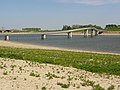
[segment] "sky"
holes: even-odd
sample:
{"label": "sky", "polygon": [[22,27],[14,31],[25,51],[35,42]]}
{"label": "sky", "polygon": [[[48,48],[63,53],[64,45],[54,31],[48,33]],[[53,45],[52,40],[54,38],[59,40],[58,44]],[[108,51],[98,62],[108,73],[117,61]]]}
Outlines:
{"label": "sky", "polygon": [[51,29],[62,29],[62,26],[65,25],[73,25],[80,24],[78,25],[85,24],[94,24],[99,25],[103,27],[107,24],[120,24],[120,0],[0,0],[0,30],[1,28],[2,27],[12,29],[30,28],[34,28]]}

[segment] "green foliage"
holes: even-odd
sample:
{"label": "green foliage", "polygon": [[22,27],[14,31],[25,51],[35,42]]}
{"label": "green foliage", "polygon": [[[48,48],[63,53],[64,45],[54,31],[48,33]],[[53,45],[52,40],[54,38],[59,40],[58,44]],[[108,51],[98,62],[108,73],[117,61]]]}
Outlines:
{"label": "green foliage", "polygon": [[30,76],[35,76],[35,74],[36,73],[32,72],[31,71]]}
{"label": "green foliage", "polygon": [[71,26],[65,25],[64,25],[62,29],[63,30],[68,30],[72,29]]}
{"label": "green foliage", "polygon": [[94,81],[87,80],[83,80],[84,83],[81,83],[83,87],[84,86],[92,86],[93,87],[95,83]]}
{"label": "green foliage", "polygon": [[109,86],[107,90],[114,90],[115,86],[113,85],[110,86],[110,88]]}
{"label": "green foliage", "polygon": [[8,72],[6,71],[2,73],[4,74],[2,75],[8,75]]}
{"label": "green foliage", "polygon": [[48,50],[32,49],[26,49],[12,48],[0,47],[0,57],[7,58],[12,58],[24,60],[28,60],[36,62],[45,63],[53,64],[58,65],[67,66],[71,66],[79,69],[83,69],[89,71],[99,73],[105,73],[109,74],[120,75],[120,55],[115,55],[99,54],[88,53],[74,52],[65,51],[53,50]]}
{"label": "green foliage", "polygon": [[26,31],[30,31],[37,32],[41,30],[41,28],[22,28],[23,32],[25,30]]}
{"label": "green foliage", "polygon": [[38,74],[34,74],[36,73],[32,72],[31,71],[30,76],[39,77],[41,76]]}
{"label": "green foliage", "polygon": [[63,88],[69,88],[70,84],[69,84],[57,83],[57,85],[59,85]]}
{"label": "green foliage", "polygon": [[105,29],[109,31],[120,31],[120,25],[112,24],[108,24],[110,25],[106,25]]}
{"label": "green foliage", "polygon": [[53,74],[49,72],[46,74],[45,74],[47,78],[48,76],[48,79],[53,79],[53,77],[56,78],[60,78],[54,74]]}
{"label": "green foliage", "polygon": [[42,87],[42,90],[47,90],[46,87]]}
{"label": "green foliage", "polygon": [[85,28],[90,27],[94,27],[98,29],[102,29],[102,27],[100,26],[90,24],[88,25],[73,25],[71,26],[67,25],[63,25],[62,31],[63,30],[67,30],[74,29]]}
{"label": "green foliage", "polygon": [[94,86],[93,89],[94,90],[106,90],[103,88],[98,84]]}

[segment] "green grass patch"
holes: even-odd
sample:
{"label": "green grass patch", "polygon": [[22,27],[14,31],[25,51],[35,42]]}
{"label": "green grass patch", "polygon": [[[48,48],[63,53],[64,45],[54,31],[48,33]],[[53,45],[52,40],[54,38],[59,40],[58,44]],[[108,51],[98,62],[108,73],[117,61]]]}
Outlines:
{"label": "green grass patch", "polygon": [[26,60],[42,63],[46,63],[59,65],[66,66],[71,66],[79,69],[83,69],[91,72],[100,73],[105,73],[109,74],[120,75],[120,55],[115,55],[99,54],[88,53],[74,52],[67,51],[53,50],[48,50],[32,49],[24,49],[14,48],[0,47],[0,57],[7,58],[12,58]]}

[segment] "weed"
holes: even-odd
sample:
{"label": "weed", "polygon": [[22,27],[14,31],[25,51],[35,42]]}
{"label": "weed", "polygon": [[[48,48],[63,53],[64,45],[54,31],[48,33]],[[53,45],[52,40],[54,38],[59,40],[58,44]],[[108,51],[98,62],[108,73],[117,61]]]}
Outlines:
{"label": "weed", "polygon": [[38,74],[34,74],[36,73],[32,72],[31,71],[30,76],[39,77],[41,76]]}
{"label": "weed", "polygon": [[47,90],[46,87],[42,87],[42,90]]}
{"label": "weed", "polygon": [[51,78],[52,80],[54,76],[54,78],[59,78],[59,76],[56,76],[56,75],[49,72],[46,74],[45,74],[47,78],[48,76],[49,81]]}
{"label": "weed", "polygon": [[70,84],[69,84],[57,83],[57,85],[59,85],[63,88],[69,88]]}
{"label": "weed", "polygon": [[28,79],[24,78],[25,81]]}
{"label": "weed", "polygon": [[22,67],[19,67],[19,70],[22,71]]}
{"label": "weed", "polygon": [[16,80],[16,78],[13,78],[13,80]]}
{"label": "weed", "polygon": [[36,73],[32,72],[31,71],[30,76],[35,76],[35,74]]}
{"label": "weed", "polygon": [[114,90],[115,86],[113,85],[110,86],[110,88],[109,86],[107,90]]}
{"label": "weed", "polygon": [[83,86],[92,86],[93,87],[95,83],[94,81],[86,80],[82,78],[81,80],[84,82],[80,84]]}
{"label": "weed", "polygon": [[39,85],[36,85],[36,89],[39,89],[38,86]]}
{"label": "weed", "polygon": [[4,68],[1,64],[0,67],[0,69],[3,69]]}
{"label": "weed", "polygon": [[93,86],[93,90],[106,90],[103,88],[98,84]]}
{"label": "weed", "polygon": [[2,73],[4,74],[2,75],[8,75],[8,72],[6,71]]}

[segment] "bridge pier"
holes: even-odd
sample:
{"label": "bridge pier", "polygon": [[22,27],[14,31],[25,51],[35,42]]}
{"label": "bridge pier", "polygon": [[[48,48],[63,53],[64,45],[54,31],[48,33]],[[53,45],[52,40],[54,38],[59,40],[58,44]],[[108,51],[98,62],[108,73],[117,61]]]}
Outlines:
{"label": "bridge pier", "polygon": [[95,36],[99,35],[98,34],[98,31],[95,31]]}
{"label": "bridge pier", "polygon": [[84,30],[84,37],[88,37],[88,35],[89,31],[88,30]]}
{"label": "bridge pier", "polygon": [[94,36],[96,31],[93,29],[91,31],[91,37],[93,37]]}
{"label": "bridge pier", "polygon": [[41,37],[41,39],[46,39],[46,35],[44,34],[42,34]]}
{"label": "bridge pier", "polygon": [[72,32],[68,32],[68,38],[72,38]]}
{"label": "bridge pier", "polygon": [[7,35],[5,35],[5,39],[3,40],[8,41],[9,41],[9,36]]}

